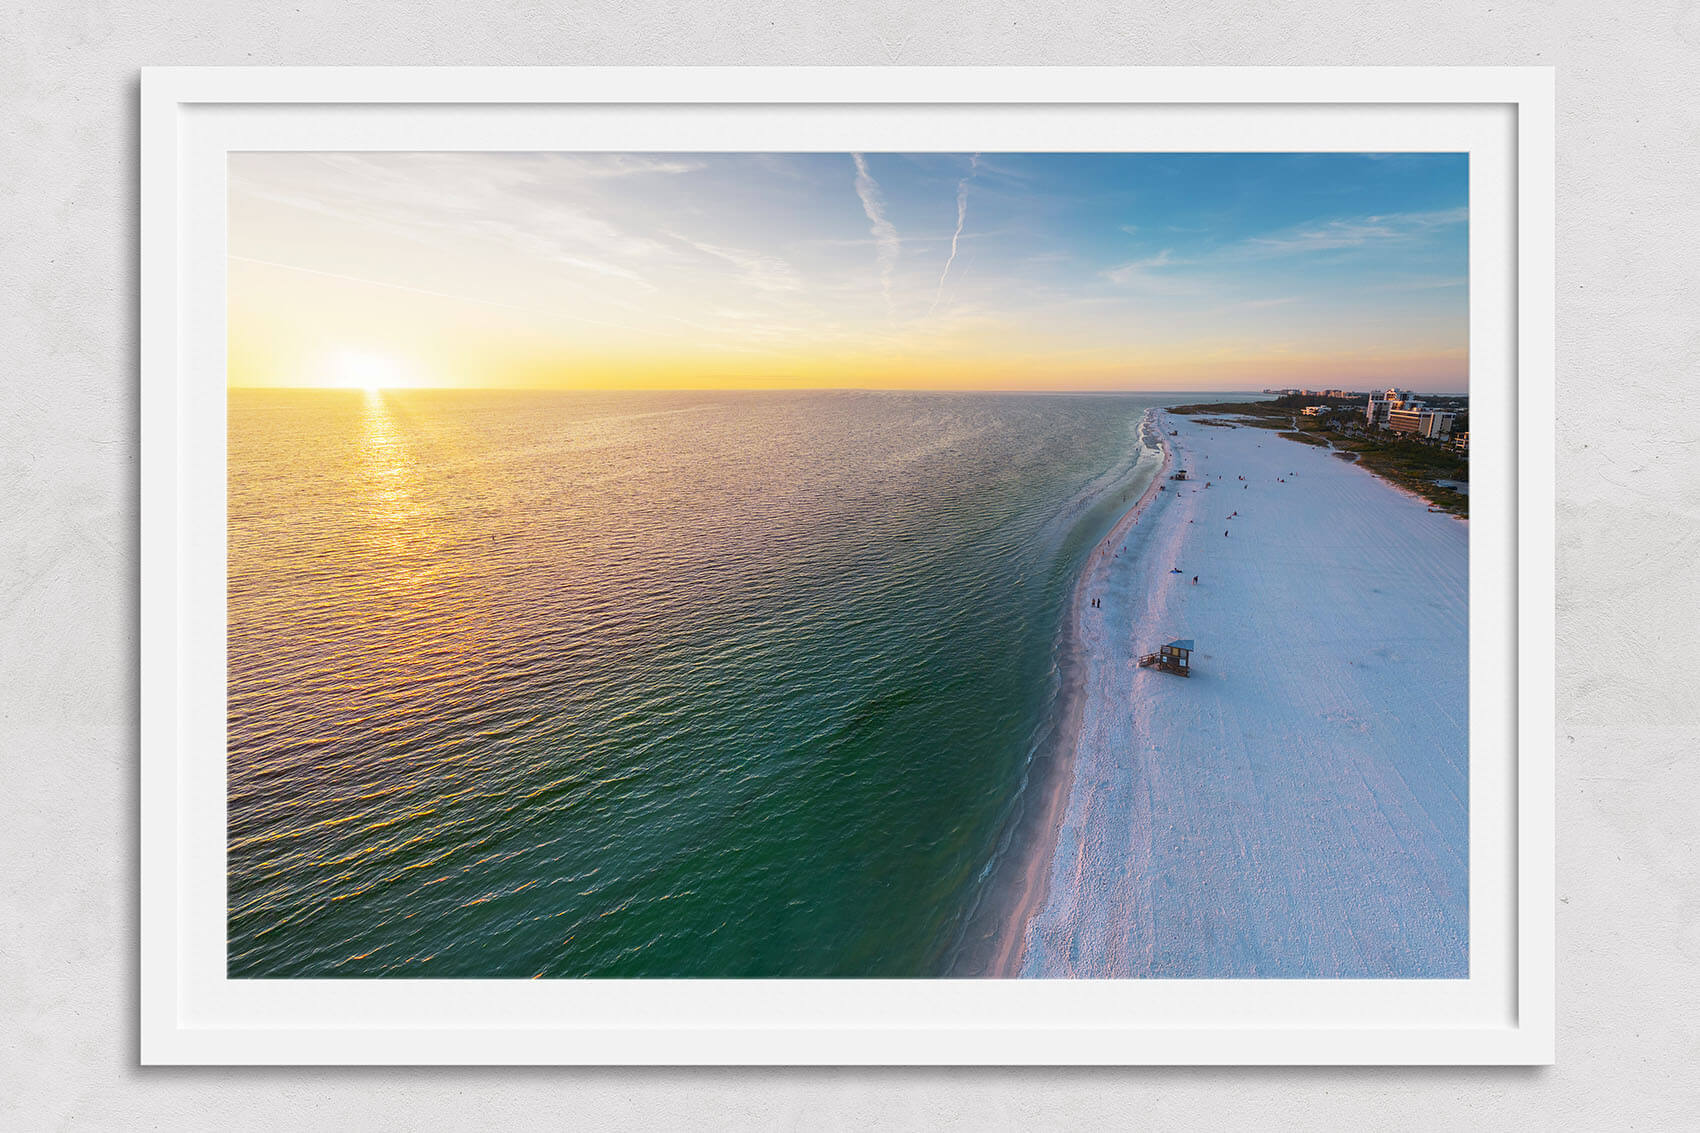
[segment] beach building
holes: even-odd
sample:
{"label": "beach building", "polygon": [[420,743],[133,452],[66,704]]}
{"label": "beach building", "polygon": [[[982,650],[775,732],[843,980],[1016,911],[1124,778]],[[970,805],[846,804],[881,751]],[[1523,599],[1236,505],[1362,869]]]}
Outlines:
{"label": "beach building", "polygon": [[1365,413],[1366,423],[1375,427],[1387,427],[1391,411],[1396,408],[1404,408],[1422,404],[1415,401],[1412,391],[1390,388],[1383,391],[1371,392]]}
{"label": "beach building", "polygon": [[1383,426],[1392,431],[1404,433],[1414,433],[1419,431],[1420,421],[1423,411],[1419,404],[1408,407],[1394,402],[1389,407]]}
{"label": "beach building", "polygon": [[1387,425],[1394,432],[1432,439],[1444,439],[1450,435],[1456,415],[1452,412],[1428,409],[1419,402],[1409,406],[1400,406],[1389,410]]}
{"label": "beach building", "polygon": [[1178,639],[1160,647],[1157,652],[1146,654],[1139,658],[1138,664],[1142,667],[1154,667],[1159,670],[1190,677],[1190,653],[1196,648],[1193,639]]}
{"label": "beach building", "polygon": [[1457,414],[1453,411],[1430,408],[1424,401],[1416,399],[1410,391],[1391,389],[1371,394],[1365,411],[1366,423],[1376,427],[1390,429],[1394,432],[1431,439],[1444,439],[1449,436]]}
{"label": "beach building", "polygon": [[1301,408],[1300,412],[1302,416],[1317,417],[1323,412],[1326,406],[1314,405],[1312,406],[1306,406]]}

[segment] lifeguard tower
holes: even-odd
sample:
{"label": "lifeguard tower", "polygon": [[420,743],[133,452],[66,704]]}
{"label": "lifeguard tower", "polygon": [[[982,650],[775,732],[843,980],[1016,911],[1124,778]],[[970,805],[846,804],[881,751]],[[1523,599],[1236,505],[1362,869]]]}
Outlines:
{"label": "lifeguard tower", "polygon": [[1142,667],[1154,667],[1162,671],[1173,673],[1190,678],[1190,654],[1195,647],[1193,639],[1178,639],[1160,647],[1159,651],[1142,655],[1137,663]]}

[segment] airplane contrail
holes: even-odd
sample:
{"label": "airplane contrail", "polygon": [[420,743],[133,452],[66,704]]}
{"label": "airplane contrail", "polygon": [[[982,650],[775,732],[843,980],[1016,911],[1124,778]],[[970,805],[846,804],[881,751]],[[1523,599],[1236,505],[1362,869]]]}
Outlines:
{"label": "airplane contrail", "polygon": [[888,316],[892,315],[892,298],[891,294],[892,274],[902,245],[897,231],[886,217],[878,184],[872,177],[862,154],[852,153],[856,171],[855,188],[871,226],[878,250],[877,257],[881,275],[882,289],[888,309]]}
{"label": "airplane contrail", "polygon": [[967,197],[967,187],[977,168],[979,155],[975,154],[971,159],[971,164],[969,174],[959,181],[957,198],[958,216],[956,228],[952,238],[950,252],[940,278],[933,303],[929,311],[929,316],[935,311],[942,297],[942,291],[957,253],[959,239],[965,225]]}

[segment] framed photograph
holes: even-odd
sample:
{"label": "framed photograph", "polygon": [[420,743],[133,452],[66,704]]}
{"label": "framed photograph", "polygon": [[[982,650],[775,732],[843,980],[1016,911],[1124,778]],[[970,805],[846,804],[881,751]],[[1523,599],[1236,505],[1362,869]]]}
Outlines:
{"label": "framed photograph", "polygon": [[442,69],[148,69],[142,79],[142,487],[141,1050],[145,1064],[1533,1064],[1554,1051],[1553,77],[1549,69]]}

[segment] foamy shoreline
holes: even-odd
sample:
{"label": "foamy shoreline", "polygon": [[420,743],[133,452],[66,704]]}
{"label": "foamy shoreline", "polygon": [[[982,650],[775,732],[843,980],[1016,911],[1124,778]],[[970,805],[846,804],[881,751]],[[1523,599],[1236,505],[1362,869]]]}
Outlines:
{"label": "foamy shoreline", "polygon": [[1032,820],[1042,834],[1027,856],[994,953],[984,974],[991,977],[1018,977],[1025,957],[1028,927],[1048,896],[1048,884],[1062,811],[1074,784],[1074,760],[1086,692],[1080,644],[1083,633],[1083,620],[1093,587],[1102,585],[1103,577],[1140,517],[1165,482],[1173,461],[1173,452],[1157,425],[1156,411],[1147,410],[1140,428],[1153,430],[1163,453],[1162,463],[1148,486],[1087,557],[1070,599],[1070,606],[1064,624],[1066,637],[1059,644],[1059,738],[1054,757],[1057,761],[1041,791],[1042,804]]}

